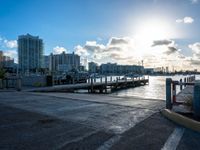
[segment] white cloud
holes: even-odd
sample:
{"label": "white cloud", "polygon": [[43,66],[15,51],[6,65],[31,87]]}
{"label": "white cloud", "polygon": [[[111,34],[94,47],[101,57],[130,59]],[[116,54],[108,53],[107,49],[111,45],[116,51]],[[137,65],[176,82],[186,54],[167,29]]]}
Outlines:
{"label": "white cloud", "polygon": [[185,16],[187,17],[185,17],[181,19],[177,19],[176,21],[177,23],[181,23],[190,24],[194,22],[194,19],[191,17]]}
{"label": "white cloud", "polygon": [[14,58],[15,63],[19,62],[18,61],[18,54],[16,50],[5,50],[7,51],[3,51],[3,52],[5,56],[10,56],[8,57]]}
{"label": "white cloud", "polygon": [[[98,63],[98,64],[110,62],[114,63],[123,64],[131,64],[129,65],[137,64],[143,60],[144,60],[145,67],[157,67],[168,66],[172,68],[174,67],[174,68],[178,70],[183,69],[192,69],[189,59],[189,58],[181,53],[181,49],[179,49],[177,44],[172,40],[168,39],[153,41],[148,45],[143,41],[137,41],[139,40],[134,38],[128,37],[111,37],[106,44],[101,44],[95,41],[87,41],[84,46],[79,45],[75,47],[75,53],[79,54],[82,57],[87,58],[88,61],[94,61]],[[153,42],[154,46],[151,46]]]}
{"label": "white cloud", "polygon": [[190,43],[189,48],[193,50],[194,52],[199,53],[200,53],[200,42],[195,42],[197,43],[191,44]]}
{"label": "white cloud", "polygon": [[189,0],[193,3],[191,4],[195,4],[198,3],[199,0]]}
{"label": "white cloud", "polygon": [[5,44],[7,48],[17,48],[17,41],[15,40],[4,40],[4,44]]}
{"label": "white cloud", "polygon": [[61,54],[63,52],[67,52],[66,48],[58,46],[57,46],[53,48],[53,53],[56,54]]}
{"label": "white cloud", "polygon": [[193,53],[193,58],[196,59],[200,59],[200,43],[199,42],[195,42],[197,43],[191,44],[188,46],[192,51]]}
{"label": "white cloud", "polygon": [[78,45],[73,49],[75,49],[75,53],[83,57],[87,57],[89,54],[86,49],[85,50],[82,46]]}

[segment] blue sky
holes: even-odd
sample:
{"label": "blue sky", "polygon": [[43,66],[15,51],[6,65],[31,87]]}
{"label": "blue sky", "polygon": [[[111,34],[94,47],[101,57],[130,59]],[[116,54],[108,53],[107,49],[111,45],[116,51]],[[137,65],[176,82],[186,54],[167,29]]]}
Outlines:
{"label": "blue sky", "polygon": [[[92,60],[101,63],[109,61],[125,64],[125,63],[132,64],[137,63],[143,59],[147,66],[163,66],[170,65],[174,67],[176,60],[172,60],[171,52],[169,47],[173,47],[176,49],[173,53],[174,57],[185,57],[182,63],[187,62],[189,67],[192,64],[195,68],[198,63],[200,47],[200,29],[200,2],[197,0],[33,0],[0,0],[0,47],[6,54],[16,56],[16,47],[12,45],[19,35],[29,33],[33,35],[38,35],[44,40],[45,46],[45,54],[52,52],[59,52],[63,50],[70,52],[74,51],[79,54],[83,55],[82,59]],[[150,43],[150,39],[152,42],[167,40],[172,42],[167,44],[163,43],[155,46],[146,46]],[[170,54],[170,56],[163,56],[157,61],[152,62],[156,56],[161,54],[156,51],[162,51],[162,54]],[[120,44],[111,45],[114,40],[116,41],[125,40],[126,45]],[[121,52],[130,54],[122,57]],[[136,55],[138,57],[130,57]],[[144,39],[144,44],[142,43]],[[140,52],[143,54],[138,54]]]}

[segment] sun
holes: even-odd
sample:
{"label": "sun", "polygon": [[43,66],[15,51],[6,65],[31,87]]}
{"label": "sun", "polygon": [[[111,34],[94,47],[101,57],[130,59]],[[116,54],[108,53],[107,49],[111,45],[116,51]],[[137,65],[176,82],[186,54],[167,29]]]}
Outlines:
{"label": "sun", "polygon": [[135,26],[135,37],[142,40],[146,42],[154,41],[155,40],[168,39],[173,38],[174,31],[173,30],[171,25],[166,21],[162,19],[157,18],[155,19],[152,18],[148,19],[144,19],[146,20],[139,23]]}
{"label": "sun", "polygon": [[132,29],[130,27],[132,38],[133,36],[134,41],[133,46],[134,44],[134,50],[132,53],[132,55],[136,56],[137,58],[142,60],[143,59],[148,56],[153,54],[154,55],[160,55],[160,51],[157,51],[157,49],[155,49],[159,47],[152,47],[153,43],[153,41],[157,40],[172,39],[176,38],[177,34],[178,35],[174,27],[173,28],[173,24],[174,23],[170,24],[170,19],[159,16],[160,17],[141,17],[140,19],[135,21],[133,25],[133,23],[131,23]]}

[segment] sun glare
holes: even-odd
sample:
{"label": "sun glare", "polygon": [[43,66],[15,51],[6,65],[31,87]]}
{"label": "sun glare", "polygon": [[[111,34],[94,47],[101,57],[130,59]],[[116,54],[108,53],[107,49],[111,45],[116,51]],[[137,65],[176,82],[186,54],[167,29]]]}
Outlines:
{"label": "sun glare", "polygon": [[[135,41],[134,45],[136,50],[134,51],[134,55],[141,59],[147,55],[152,53],[152,48],[156,49],[158,47],[152,47],[153,41],[155,40],[159,40],[170,39],[177,38],[175,37],[179,35],[177,33],[167,19],[161,18],[163,17],[152,18],[148,17],[151,19],[143,18],[141,19],[136,22],[134,23],[136,24],[132,24],[133,30],[131,31],[133,31],[132,35],[133,35]],[[158,51],[154,51],[154,54],[158,53],[156,52]]]}
{"label": "sun glare", "polygon": [[159,19],[150,19],[148,20],[138,24],[135,29],[135,37],[144,41],[145,40],[146,42],[149,41],[164,39],[167,39],[172,38],[173,34],[172,28],[171,27],[166,21]]}

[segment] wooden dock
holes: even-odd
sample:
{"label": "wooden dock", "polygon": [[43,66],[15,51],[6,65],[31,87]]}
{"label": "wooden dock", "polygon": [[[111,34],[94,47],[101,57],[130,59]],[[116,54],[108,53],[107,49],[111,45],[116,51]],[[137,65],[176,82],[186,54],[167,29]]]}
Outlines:
{"label": "wooden dock", "polygon": [[70,91],[72,92],[76,90],[80,90],[85,89],[83,90],[88,90],[88,92],[93,93],[97,92],[102,93],[108,93],[108,90],[112,90],[110,91],[121,89],[127,88],[140,86],[142,85],[146,85],[149,81],[149,79],[145,79],[144,77],[142,78],[138,78],[126,79],[128,78],[122,79],[117,79],[113,81],[111,80],[109,81],[108,82],[106,77],[105,81],[96,82],[96,79],[91,78],[88,83],[71,84],[63,85],[58,85],[50,87],[43,87],[30,90],[28,91],[37,92],[55,92],[66,91]]}

